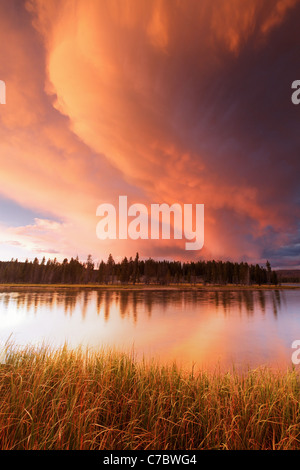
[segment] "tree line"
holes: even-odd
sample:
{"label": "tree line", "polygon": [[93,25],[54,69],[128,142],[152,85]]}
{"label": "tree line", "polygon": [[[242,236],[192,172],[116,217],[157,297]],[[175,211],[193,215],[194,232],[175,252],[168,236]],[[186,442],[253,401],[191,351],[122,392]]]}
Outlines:
{"label": "tree line", "polygon": [[272,270],[268,260],[265,266],[249,264],[245,262],[217,261],[213,260],[209,261],[184,262],[176,261],[159,261],[151,259],[141,260],[137,252],[135,258],[124,257],[122,261],[116,262],[111,254],[106,261],[102,261],[95,266],[92,256],[88,255],[86,262],[82,262],[77,258],[65,259],[61,262],[43,258],[40,262],[37,257],[32,261],[21,262],[15,259],[0,262],[0,283],[68,284],[87,284],[91,283],[106,284],[158,284],[163,285],[184,283],[189,284],[203,283],[208,284],[227,284],[246,285],[279,284],[276,272]]}

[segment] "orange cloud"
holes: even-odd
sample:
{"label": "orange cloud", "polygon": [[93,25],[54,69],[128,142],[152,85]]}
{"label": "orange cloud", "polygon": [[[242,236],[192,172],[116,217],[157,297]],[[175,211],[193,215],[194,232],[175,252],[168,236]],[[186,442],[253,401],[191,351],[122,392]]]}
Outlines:
{"label": "orange cloud", "polygon": [[[261,247],[255,243],[255,238],[264,237],[266,229],[271,226],[277,231],[284,229],[296,213],[287,214],[285,200],[280,204],[256,173],[255,160],[266,154],[263,139],[253,137],[237,100],[244,97],[241,82],[249,76],[244,70],[247,60],[243,54],[249,51],[255,68],[254,52],[262,50],[272,31],[280,27],[299,2],[295,0],[260,1],[216,0],[166,2],[162,0],[125,0],[61,2],[57,0],[28,0],[22,15],[21,27],[17,29],[12,16],[0,17],[0,40],[8,44],[3,58],[8,86],[8,104],[1,114],[1,192],[25,206],[42,210],[63,222],[58,231],[62,250],[67,249],[65,241],[76,230],[77,245],[85,244],[95,251],[110,250],[115,244],[100,245],[95,236],[95,210],[100,202],[115,202],[119,194],[129,194],[133,202],[204,203],[206,207],[205,232],[205,249],[215,256],[260,256]],[[158,252],[165,244],[141,245],[145,253]],[[269,164],[260,161],[261,175],[265,174]],[[180,253],[180,244],[174,243],[174,253]],[[282,176],[279,170],[274,176],[274,182]],[[40,233],[39,227],[34,225],[32,231]],[[258,101],[259,95],[254,95],[252,103]],[[119,254],[125,245],[118,244]],[[221,220],[223,211],[228,220]]]}

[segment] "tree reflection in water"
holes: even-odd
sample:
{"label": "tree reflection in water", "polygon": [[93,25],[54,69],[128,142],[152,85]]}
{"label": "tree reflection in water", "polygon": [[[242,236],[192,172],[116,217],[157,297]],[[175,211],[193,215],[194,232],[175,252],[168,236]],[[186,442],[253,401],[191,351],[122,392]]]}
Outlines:
{"label": "tree reflection in water", "polygon": [[15,288],[1,288],[0,293],[0,304],[7,309],[11,302],[15,303],[18,309],[23,309],[28,312],[33,310],[37,312],[43,306],[51,310],[58,307],[62,307],[65,315],[71,316],[76,308],[80,307],[83,321],[88,313],[91,306],[95,304],[95,308],[98,315],[103,311],[105,320],[109,320],[111,306],[118,310],[121,318],[131,315],[136,322],[140,311],[147,312],[147,316],[151,317],[153,309],[158,306],[163,311],[171,306],[183,309],[188,306],[198,308],[207,304],[215,306],[216,310],[221,310],[225,316],[230,315],[232,309],[238,307],[240,312],[246,312],[247,315],[251,316],[258,312],[264,314],[268,305],[272,306],[274,316],[278,315],[283,301],[285,292],[278,289],[270,290],[254,290],[250,289],[240,290],[208,290],[204,291],[198,290],[167,290],[159,289],[133,290],[82,288],[61,288],[57,287],[49,288]]}

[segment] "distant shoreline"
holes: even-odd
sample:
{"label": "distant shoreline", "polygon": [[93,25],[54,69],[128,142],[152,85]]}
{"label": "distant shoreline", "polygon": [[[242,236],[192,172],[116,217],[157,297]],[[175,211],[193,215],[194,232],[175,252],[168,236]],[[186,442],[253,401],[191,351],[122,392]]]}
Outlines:
{"label": "distant shoreline", "polygon": [[226,284],[228,285],[210,284],[206,285],[200,284],[191,285],[181,284],[171,284],[167,285],[153,284],[77,284],[47,284],[25,283],[0,283],[0,288],[47,288],[51,289],[60,288],[78,288],[83,289],[87,288],[91,289],[114,290],[128,290],[141,291],[145,290],[148,291],[155,290],[178,291],[216,291],[249,290],[289,290],[300,289],[300,284],[295,283],[295,285],[274,285],[270,284],[254,285],[244,285]]}

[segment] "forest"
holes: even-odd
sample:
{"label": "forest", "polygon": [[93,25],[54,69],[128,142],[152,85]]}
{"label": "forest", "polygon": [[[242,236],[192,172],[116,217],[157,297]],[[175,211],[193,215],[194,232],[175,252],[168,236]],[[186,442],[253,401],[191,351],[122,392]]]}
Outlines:
{"label": "forest", "polygon": [[201,260],[194,262],[171,261],[167,260],[158,261],[150,258],[145,260],[141,260],[137,252],[135,258],[124,258],[118,262],[114,260],[111,253],[106,261],[102,261],[96,265],[90,254],[84,263],[77,258],[66,259],[59,263],[56,259],[46,261],[45,256],[41,261],[36,258],[32,261],[21,262],[16,259],[9,261],[0,261],[0,283],[61,284],[147,284],[157,284],[161,285],[178,284],[205,284],[224,285],[228,284],[243,285],[258,285],[267,284],[278,285],[278,279],[276,271],[272,270],[270,263],[267,261],[265,266],[243,262],[219,261],[212,260],[208,261]]}

